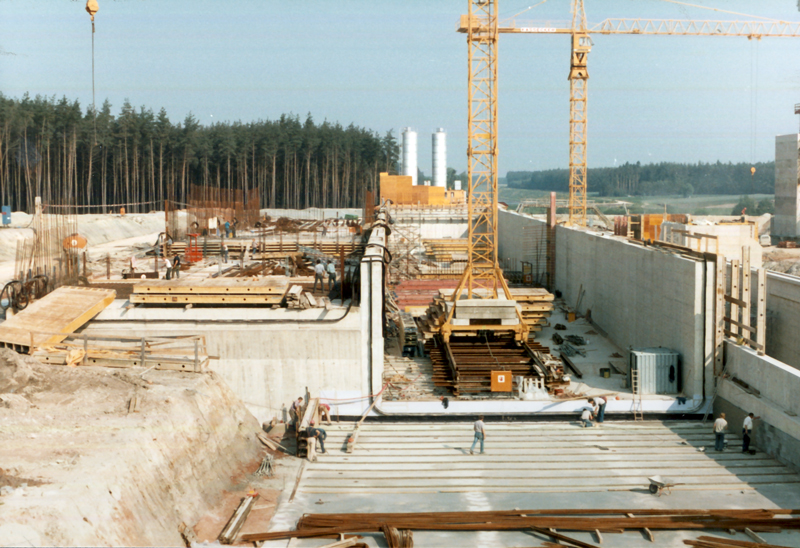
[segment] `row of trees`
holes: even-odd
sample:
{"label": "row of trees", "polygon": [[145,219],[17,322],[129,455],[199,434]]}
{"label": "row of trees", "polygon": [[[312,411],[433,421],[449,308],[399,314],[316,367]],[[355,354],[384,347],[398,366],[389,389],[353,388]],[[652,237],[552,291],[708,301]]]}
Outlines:
{"label": "row of trees", "polygon": [[[774,162],[724,164],[720,162],[689,164],[667,162],[642,165],[638,162],[634,164],[627,163],[617,167],[588,169],[588,190],[601,196],[655,195],[730,194],[774,193]],[[510,187],[568,192],[569,171],[564,169],[530,172],[508,172],[507,181]],[[750,167],[756,168],[753,174]]]}
{"label": "row of trees", "polygon": [[345,127],[333,122],[315,123],[310,114],[304,121],[293,115],[282,115],[279,120],[201,125],[191,113],[180,123],[172,123],[163,107],[157,114],[144,107],[136,110],[127,100],[115,117],[107,100],[94,116],[90,106],[84,113],[78,101],[37,96],[18,99],[0,96],[0,202],[16,210],[31,211],[35,196],[41,196],[46,204],[62,204],[104,207],[113,204],[155,203],[141,208],[146,210],[169,199],[184,203],[191,183],[226,190],[242,189],[246,193],[259,190],[262,207],[287,208],[326,207],[362,207],[366,191],[377,191],[380,171],[395,172],[400,149],[390,130],[384,137],[369,130],[352,125]]}

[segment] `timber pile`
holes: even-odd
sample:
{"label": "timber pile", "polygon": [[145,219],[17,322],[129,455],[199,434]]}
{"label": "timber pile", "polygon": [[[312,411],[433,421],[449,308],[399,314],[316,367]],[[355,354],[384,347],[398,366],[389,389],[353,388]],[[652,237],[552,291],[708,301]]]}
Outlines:
{"label": "timber pile", "polygon": [[325,304],[321,299],[316,298],[309,292],[304,291],[302,285],[293,285],[287,292],[285,296],[285,300],[287,308],[292,309],[303,309],[316,308]]}
{"label": "timber pile", "polygon": [[528,326],[530,330],[529,338],[533,338],[534,334],[542,329],[550,315],[553,309],[553,305],[554,295],[542,288],[510,288],[510,292],[513,298],[517,303],[522,315],[523,320]]}
{"label": "timber pile", "polygon": [[758,542],[741,541],[717,537],[705,536],[701,536],[696,540],[685,540],[682,542],[686,545],[701,548],[788,548],[790,547]]}
{"label": "timber pile", "polygon": [[395,300],[400,310],[411,313],[416,316],[423,316],[439,294],[442,288],[456,289],[459,281],[449,279],[445,280],[437,279],[433,280],[405,280],[401,282],[394,287]]}
{"label": "timber pile", "polygon": [[438,263],[445,262],[464,262],[468,260],[468,239],[455,239],[445,238],[443,239],[423,239],[422,243],[425,249],[426,256],[431,260]]}
{"label": "timber pile", "polygon": [[281,303],[289,287],[289,282],[285,277],[275,276],[273,277],[247,278],[214,278],[204,279],[146,280],[136,284],[130,297],[130,302],[136,304],[254,304],[277,306]]}
{"label": "timber pile", "polygon": [[[387,526],[399,531],[522,531],[534,529],[538,532],[583,548],[596,546],[567,536],[561,532],[572,531],[592,533],[622,533],[626,530],[653,532],[658,530],[687,531],[733,530],[743,532],[747,529],[754,532],[800,530],[800,510],[681,510],[659,509],[605,510],[566,509],[562,510],[525,510],[503,511],[349,514],[306,514],[299,520],[296,531],[261,532],[242,535],[240,541],[253,542],[299,538],[317,538],[349,533],[386,533]],[[759,544],[729,544],[720,546],[759,546]],[[396,540],[387,538],[387,544]]]}
{"label": "timber pile", "polygon": [[[277,258],[302,253],[300,247],[306,247],[316,249],[329,256],[339,257],[342,252],[348,255],[354,252],[363,250],[363,244],[314,241],[303,240],[299,242],[287,239],[287,241],[282,241],[256,242],[258,250],[252,256],[254,260]],[[230,257],[238,256],[243,250],[252,248],[252,237],[245,237],[240,239],[226,239],[225,242],[228,248]],[[199,238],[198,248],[205,251],[207,256],[220,256],[222,239],[208,239],[204,242],[204,238]],[[170,247],[171,254],[184,254],[187,246],[186,242],[173,242]]]}

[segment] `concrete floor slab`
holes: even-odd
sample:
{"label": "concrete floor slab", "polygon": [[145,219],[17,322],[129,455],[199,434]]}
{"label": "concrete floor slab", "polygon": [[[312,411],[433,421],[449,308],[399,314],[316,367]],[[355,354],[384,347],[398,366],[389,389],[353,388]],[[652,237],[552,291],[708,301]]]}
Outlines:
{"label": "concrete floor slab", "polygon": [[[607,423],[601,428],[584,429],[569,423],[487,423],[486,455],[469,455],[472,435],[471,423],[363,424],[355,453],[343,453],[345,436],[352,431],[352,422],[329,426],[326,447],[330,452],[307,464],[293,502],[280,505],[270,530],[291,529],[303,513],[346,512],[415,512],[566,508],[800,508],[800,475],[760,451],[755,455],[741,454],[740,439],[728,435],[729,447],[723,452],[714,452],[711,425],[684,421],[667,422],[648,421]],[[492,532],[462,533],[427,531],[414,533],[415,547],[461,546],[539,546],[544,539],[524,532]],[[683,547],[682,539],[695,538],[702,533],[655,531],[656,542],[651,544],[640,530],[604,535],[604,547]],[[684,484],[675,486],[671,494],[658,497],[649,494],[647,477],[658,474]],[[780,545],[800,547],[800,532],[762,533],[766,540]],[[265,546],[319,547],[319,540],[268,542]],[[382,536],[366,535],[369,546],[385,546]],[[585,533],[571,533],[572,537],[596,544],[596,539]],[[744,535],[713,532],[729,539],[748,540]]]}

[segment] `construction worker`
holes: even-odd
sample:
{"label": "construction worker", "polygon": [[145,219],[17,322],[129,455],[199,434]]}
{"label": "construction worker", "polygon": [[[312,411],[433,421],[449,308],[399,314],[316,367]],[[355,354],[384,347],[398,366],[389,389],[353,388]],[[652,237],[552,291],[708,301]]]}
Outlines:
{"label": "construction worker", "polygon": [[751,436],[753,428],[753,420],[760,418],[761,417],[755,417],[754,413],[750,412],[743,422],[743,446],[742,453],[748,453],[751,441]]}
{"label": "construction worker", "polygon": [[298,397],[292,404],[289,411],[290,417],[292,424],[298,424],[300,421],[300,417],[299,415],[303,405],[303,397]]}
{"label": "construction worker", "polygon": [[592,401],[589,399],[588,406],[583,408],[581,415],[582,427],[593,427],[594,425],[592,421],[593,417],[593,410]]}
{"label": "construction worker", "polygon": [[725,443],[724,439],[727,426],[727,422],[725,419],[725,413],[720,413],[719,417],[715,421],[713,425],[713,431],[715,435],[715,450],[719,452],[724,451]]}
{"label": "construction worker", "polygon": [[485,426],[483,421],[484,417],[482,415],[478,417],[478,419],[473,425],[474,435],[474,439],[470,451],[470,455],[474,454],[474,451],[476,443],[480,442],[480,453],[484,454]]}
{"label": "construction worker", "polygon": [[331,425],[330,412],[330,405],[326,403],[320,403],[319,406],[320,422],[325,421],[327,425]]}
{"label": "construction worker", "polygon": [[603,396],[593,397],[593,410],[596,417],[598,423],[604,423],[604,414],[607,401],[606,397]]}
{"label": "construction worker", "polygon": [[325,269],[323,264],[322,266],[321,260],[317,258],[315,268],[315,274],[314,283],[313,287],[312,292],[316,292],[317,281],[319,281],[321,291],[324,291],[324,277]]}
{"label": "construction worker", "polygon": [[172,269],[172,264],[168,257],[165,257],[165,266],[166,272],[165,277],[166,281],[171,279]]}
{"label": "construction worker", "polygon": [[328,281],[329,293],[335,284],[336,280],[336,272],[335,263],[333,259],[327,264]]}
{"label": "construction worker", "polygon": [[173,259],[173,268],[172,266],[173,274],[174,278],[178,279],[180,276],[180,272],[181,260],[180,255],[176,254]]}
{"label": "construction worker", "polygon": [[228,262],[228,249],[227,244],[223,241],[221,248],[221,252],[224,264]]}
{"label": "construction worker", "polygon": [[324,441],[327,436],[326,431],[320,428],[315,427],[315,422],[311,420],[309,428],[307,428],[307,433],[309,438],[315,438],[320,448],[320,453],[326,453],[324,446]]}

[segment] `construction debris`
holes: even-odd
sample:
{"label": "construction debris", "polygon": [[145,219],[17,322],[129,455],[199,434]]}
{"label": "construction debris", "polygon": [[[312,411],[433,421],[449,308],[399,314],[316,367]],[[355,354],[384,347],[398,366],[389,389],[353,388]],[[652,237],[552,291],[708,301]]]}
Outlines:
{"label": "construction debris", "polygon": [[243,498],[231,518],[223,529],[218,538],[219,542],[223,544],[231,544],[235,541],[238,534],[244,524],[258,497],[258,492],[251,491],[248,495]]}

